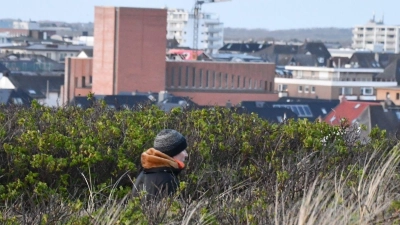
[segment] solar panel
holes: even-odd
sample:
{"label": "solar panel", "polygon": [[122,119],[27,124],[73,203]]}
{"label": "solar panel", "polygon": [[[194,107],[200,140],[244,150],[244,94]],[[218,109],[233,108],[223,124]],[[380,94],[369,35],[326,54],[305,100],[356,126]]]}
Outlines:
{"label": "solar panel", "polygon": [[274,103],[273,108],[286,108],[291,110],[300,117],[313,117],[313,115],[308,105],[291,105],[279,104],[275,104]]}

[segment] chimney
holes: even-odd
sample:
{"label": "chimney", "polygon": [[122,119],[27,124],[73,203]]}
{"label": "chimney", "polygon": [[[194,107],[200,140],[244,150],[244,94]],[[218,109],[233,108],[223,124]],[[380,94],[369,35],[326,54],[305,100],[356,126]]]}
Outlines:
{"label": "chimney", "polygon": [[232,106],[232,104],[229,99],[226,104],[226,108],[231,108]]}
{"label": "chimney", "polygon": [[375,60],[378,64],[379,62],[379,53],[375,53]]}
{"label": "chimney", "polygon": [[340,95],[342,96],[339,96],[340,103],[347,101],[346,97],[344,95]]}

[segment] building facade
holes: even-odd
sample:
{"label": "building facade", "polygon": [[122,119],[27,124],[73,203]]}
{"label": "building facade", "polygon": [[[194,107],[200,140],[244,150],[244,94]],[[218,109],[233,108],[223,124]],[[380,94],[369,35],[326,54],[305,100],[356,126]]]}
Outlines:
{"label": "building facade", "polygon": [[118,94],[122,92],[143,91],[153,91],[157,92],[164,89],[165,85],[165,55],[166,43],[165,32],[167,11],[163,9],[129,8],[120,7],[95,7],[94,45],[93,72],[93,91],[95,94],[108,95]]}
{"label": "building facade", "polygon": [[353,39],[352,48],[357,49],[367,49],[373,51],[380,51],[396,53],[400,53],[400,26],[393,26],[385,25],[382,20],[378,22],[373,19],[366,24],[354,27],[352,41]]}
{"label": "building facade", "polygon": [[166,41],[165,32],[167,11],[162,9],[125,8],[106,7],[95,7],[95,24],[93,58],[86,58],[81,54],[82,58],[67,58],[65,65],[65,81],[62,89],[64,105],[70,103],[74,97],[86,95],[90,92],[100,96],[115,95],[123,95],[139,93],[167,93],[182,97],[189,98],[199,105],[216,105],[237,104],[244,100],[251,101],[274,101],[278,99],[278,95],[273,92],[275,71],[275,64],[267,63],[180,61],[166,61]]}
{"label": "building facade", "polygon": [[291,75],[277,75],[275,78],[275,90],[278,91],[281,97],[289,96],[290,97],[294,97],[326,99],[339,99],[339,97],[344,96],[349,100],[376,100],[376,87],[389,87],[398,86],[395,77],[388,79],[382,79],[376,78],[377,75],[383,73],[385,69],[379,68],[330,68],[314,67],[292,66],[285,66],[285,70],[291,71]]}
{"label": "building facade", "polygon": [[179,61],[168,61],[166,69],[166,90],[170,93],[176,96],[189,97],[198,104],[203,105],[224,105],[228,102],[232,104],[238,104],[242,101],[250,101],[254,100],[265,101],[273,101],[279,98],[274,92],[274,78],[275,64],[267,63],[246,63],[224,62]]}
{"label": "building facade", "polygon": [[[169,9],[167,17],[167,39],[171,39],[175,38],[179,43],[180,47],[188,47],[193,48],[194,32],[194,18],[193,13],[190,13],[182,9]],[[216,53],[223,45],[223,23],[220,22],[218,15],[209,13],[201,13],[200,15],[198,31],[198,47],[200,50],[204,50],[208,53]]]}

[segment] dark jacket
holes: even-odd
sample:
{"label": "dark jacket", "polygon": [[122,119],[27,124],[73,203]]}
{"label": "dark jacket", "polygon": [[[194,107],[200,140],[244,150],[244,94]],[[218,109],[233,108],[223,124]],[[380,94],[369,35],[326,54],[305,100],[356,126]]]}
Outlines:
{"label": "dark jacket", "polygon": [[137,196],[139,192],[146,191],[146,197],[170,196],[174,194],[179,186],[179,181],[177,175],[180,173],[184,166],[182,162],[177,161],[165,154],[155,149],[151,148],[142,154],[141,159],[143,170],[138,176],[134,185],[133,190],[133,194]]}

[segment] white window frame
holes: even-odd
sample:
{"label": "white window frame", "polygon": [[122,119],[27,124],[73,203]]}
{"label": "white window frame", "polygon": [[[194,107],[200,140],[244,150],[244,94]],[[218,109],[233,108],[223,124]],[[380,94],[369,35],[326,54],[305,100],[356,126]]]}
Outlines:
{"label": "white window frame", "polygon": [[[362,87],[361,90],[361,95],[367,96],[371,96],[374,95],[374,91],[373,87]],[[370,93],[367,93],[365,92],[370,91]]]}

